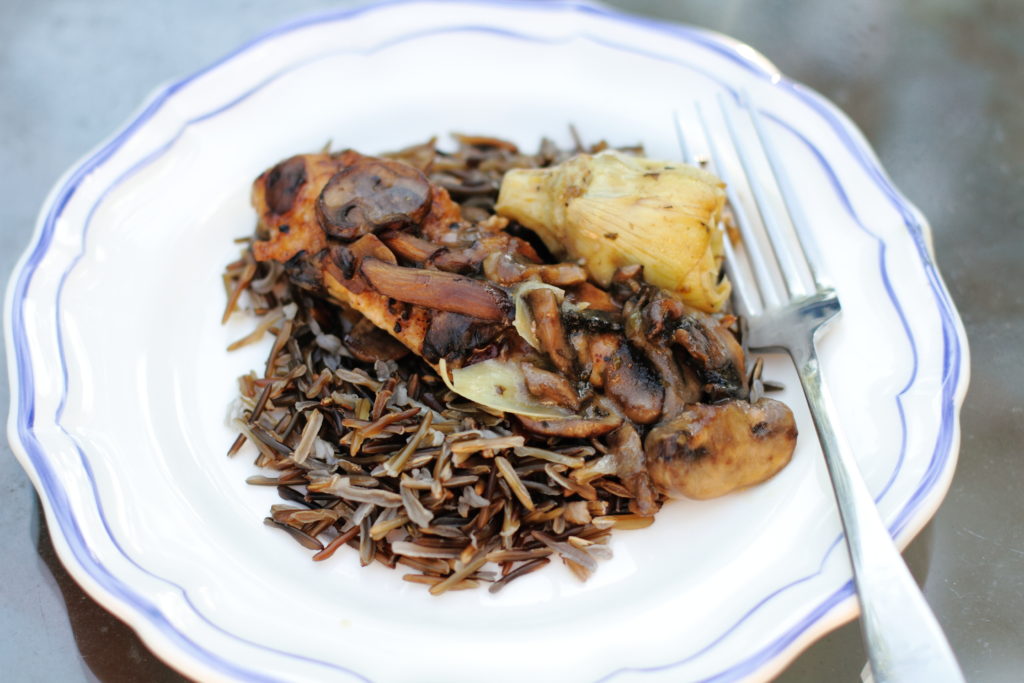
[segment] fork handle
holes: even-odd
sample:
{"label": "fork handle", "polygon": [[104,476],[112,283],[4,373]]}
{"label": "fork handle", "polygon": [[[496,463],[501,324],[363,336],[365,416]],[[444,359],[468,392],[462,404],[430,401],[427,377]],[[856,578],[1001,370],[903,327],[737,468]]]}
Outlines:
{"label": "fork handle", "polygon": [[828,417],[837,414],[822,377],[816,352],[812,343],[806,349],[794,349],[793,356],[821,445],[833,486],[846,539],[861,609],[861,626],[875,680],[879,682],[925,681],[929,683],[964,680],[956,659],[936,619],[888,533],[838,424]]}

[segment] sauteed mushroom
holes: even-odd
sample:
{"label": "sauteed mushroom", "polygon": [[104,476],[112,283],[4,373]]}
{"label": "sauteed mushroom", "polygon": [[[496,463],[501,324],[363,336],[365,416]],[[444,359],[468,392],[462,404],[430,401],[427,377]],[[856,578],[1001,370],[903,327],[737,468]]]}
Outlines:
{"label": "sauteed mushroom", "polygon": [[386,228],[401,228],[418,223],[426,214],[431,202],[431,186],[423,174],[409,165],[396,161],[360,155],[329,179],[319,196],[316,206],[320,224],[328,236],[350,241],[364,234]]}

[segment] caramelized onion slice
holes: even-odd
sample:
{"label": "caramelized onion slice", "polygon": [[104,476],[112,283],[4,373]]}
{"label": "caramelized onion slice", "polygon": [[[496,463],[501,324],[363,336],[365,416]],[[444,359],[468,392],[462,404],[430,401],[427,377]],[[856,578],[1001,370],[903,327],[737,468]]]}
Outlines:
{"label": "caramelized onion slice", "polygon": [[382,294],[395,300],[434,309],[452,312],[490,321],[508,321],[512,308],[512,302],[505,291],[490,283],[451,273],[391,265],[369,257],[362,262],[361,271],[374,288]]}

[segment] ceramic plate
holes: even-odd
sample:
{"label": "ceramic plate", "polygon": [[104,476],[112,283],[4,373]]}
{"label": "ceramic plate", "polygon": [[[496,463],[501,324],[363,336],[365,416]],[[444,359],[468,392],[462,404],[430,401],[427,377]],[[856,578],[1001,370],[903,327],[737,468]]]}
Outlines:
{"label": "ceramic plate", "polygon": [[671,502],[649,529],[615,534],[614,554],[585,585],[555,564],[494,594],[466,591],[435,598],[381,566],[361,570],[351,552],[317,564],[288,537],[261,524],[275,491],[246,485],[252,458],[223,456],[234,437],[225,420],[238,375],[261,365],[264,347],[229,354],[224,348],[254,324],[241,314],[222,327],[221,268],[238,254],[233,238],[251,233],[255,217],[247,202],[251,179],[281,158],[325,145],[380,152],[454,131],[502,135],[530,149],[546,134],[567,145],[571,122],[587,137],[624,145],[642,141],[652,157],[679,158],[673,116],[692,133],[695,100],[706,105],[713,135],[722,128],[715,103],[748,92],[796,183],[845,309],[819,349],[845,430],[889,529],[902,546],[929,520],[951,482],[958,444],[958,411],[967,382],[967,349],[961,325],[933,263],[925,220],[891,184],[858,131],[834,106],[780,74],[750,47],[700,29],[650,22],[581,3],[401,2],[305,19],[263,35],[203,71],[158,90],[128,123],[64,176],[45,202],[33,242],[12,277],[6,299],[6,337],[11,379],[10,441],[40,493],[58,555],[89,593],[136,629],[152,650],[185,674],[203,680],[521,680],[527,676],[566,681],[769,678],[816,638],[856,615],[849,570],[828,480],[792,367],[781,357],[768,356],[767,374],[784,382],[803,435],[791,466],[762,486],[709,502]]}

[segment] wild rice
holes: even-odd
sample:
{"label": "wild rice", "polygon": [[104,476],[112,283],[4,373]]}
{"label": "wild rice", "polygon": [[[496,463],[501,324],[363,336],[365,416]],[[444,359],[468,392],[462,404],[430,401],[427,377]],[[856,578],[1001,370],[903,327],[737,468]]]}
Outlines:
{"label": "wild rice", "polygon": [[483,566],[487,561],[487,555],[484,550],[480,550],[460,569],[455,571],[442,581],[437,583],[430,588],[430,593],[434,595],[439,595],[457,585],[463,580],[467,578]]}
{"label": "wild rice", "polygon": [[336,537],[326,546],[311,558],[315,561],[322,561],[328,559],[333,556],[337,549],[355,538],[360,531],[359,527],[354,526],[345,532],[340,534]]}
{"label": "wild rice", "polygon": [[409,519],[419,527],[424,527],[428,526],[433,518],[433,512],[427,509],[419,500],[414,491],[407,487],[401,485],[400,490],[400,495],[405,509]]}
{"label": "wild rice", "polygon": [[573,562],[591,571],[597,570],[597,561],[584,550],[566,542],[558,541],[544,533],[535,530],[531,535],[537,540],[557,552],[564,558]]}
{"label": "wild rice", "polygon": [[524,442],[524,437],[520,436],[503,436],[505,437],[483,438],[470,439],[451,443],[451,449],[454,455],[463,455],[488,450],[499,450],[503,449],[521,447]]}
{"label": "wild rice", "polygon": [[[446,580],[438,576],[414,574],[404,574],[403,580],[411,582],[425,584],[434,587],[446,581]],[[454,585],[445,586],[444,591],[457,590],[466,590],[478,588],[480,584],[477,580],[465,579]],[[435,592],[432,587],[431,592]]]}
{"label": "wild rice", "polygon": [[289,525],[275,520],[271,517],[266,517],[263,522],[268,526],[275,527],[283,530],[303,546],[312,550],[323,550],[323,544],[316,539],[308,535],[302,531]]}
{"label": "wild rice", "polygon": [[[227,453],[236,454],[249,447],[265,473],[248,477],[249,484],[276,487],[288,505],[274,505],[266,523],[284,531],[312,551],[314,561],[325,561],[348,544],[364,564],[402,565],[416,571],[403,579],[430,586],[432,593],[466,589],[491,581],[491,592],[550,563],[555,552],[577,576],[588,576],[611,551],[604,544],[612,530],[649,526],[653,518],[629,514],[629,493],[615,477],[615,457],[601,440],[545,439],[522,433],[514,419],[455,396],[428,365],[411,355],[395,361],[358,362],[344,342],[355,321],[350,315],[325,314],[325,305],[289,282],[283,267],[273,262],[256,262],[247,238],[242,257],[225,270],[225,319],[242,306],[263,316],[253,332],[231,345],[236,348],[275,334],[261,374],[251,373],[239,379],[240,398],[232,422],[240,432]],[[548,142],[536,155],[523,155],[511,147],[465,137],[457,154],[439,154],[428,144],[395,154],[411,161],[433,158],[432,181],[448,187],[469,217],[481,220],[490,215],[502,174],[510,167],[544,166],[566,158]],[[489,563],[501,570],[500,577],[484,567]]]}
{"label": "wild rice", "polygon": [[370,529],[370,536],[374,541],[378,541],[386,537],[392,531],[406,524],[410,520],[407,515],[403,514],[394,518],[376,522]]}
{"label": "wild rice", "polygon": [[388,476],[395,477],[405,466],[409,458],[423,439],[432,423],[433,413],[427,412],[424,416],[417,431],[409,440],[405,446],[391,459],[385,465],[385,470]]}
{"label": "wild rice", "polygon": [[499,472],[507,483],[512,492],[527,510],[534,511],[535,505],[529,492],[507,459],[501,456],[496,456],[494,460]]}
{"label": "wild rice", "polygon": [[410,542],[398,541],[391,544],[392,552],[398,555],[421,558],[455,558],[459,557],[461,551],[441,548],[433,548]]}
{"label": "wild rice", "polygon": [[594,526],[600,529],[608,528],[625,529],[637,529],[644,528],[651,525],[654,521],[654,517],[643,516],[634,514],[620,514],[622,515],[602,516],[594,518],[593,522]]}
{"label": "wild rice", "polygon": [[303,429],[299,443],[292,454],[292,459],[298,464],[304,463],[313,449],[314,441],[318,435],[323,422],[323,416],[318,410],[314,410],[308,415],[306,424]]}
{"label": "wild rice", "polygon": [[516,569],[511,571],[500,579],[492,584],[488,589],[490,593],[497,593],[514,580],[532,572],[550,563],[550,559],[546,557],[540,557],[526,562]]}

